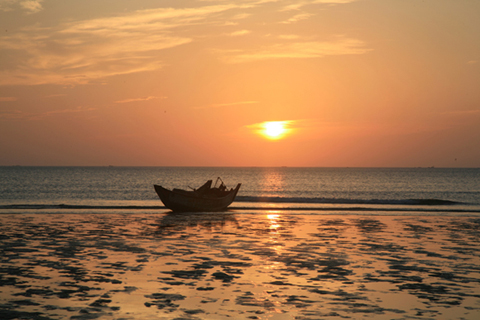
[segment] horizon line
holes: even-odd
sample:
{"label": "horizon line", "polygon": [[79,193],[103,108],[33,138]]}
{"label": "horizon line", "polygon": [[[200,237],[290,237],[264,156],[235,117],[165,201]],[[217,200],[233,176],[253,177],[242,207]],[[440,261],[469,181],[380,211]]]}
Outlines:
{"label": "horizon line", "polygon": [[350,168],[355,169],[408,169],[422,168],[427,169],[480,169],[480,167],[465,167],[461,166],[453,167],[431,166],[217,166],[187,165],[183,166],[177,165],[0,165],[0,167],[44,167],[55,168],[53,167],[62,168],[72,168],[76,167],[79,168],[83,167],[100,168],[339,168],[346,169]]}

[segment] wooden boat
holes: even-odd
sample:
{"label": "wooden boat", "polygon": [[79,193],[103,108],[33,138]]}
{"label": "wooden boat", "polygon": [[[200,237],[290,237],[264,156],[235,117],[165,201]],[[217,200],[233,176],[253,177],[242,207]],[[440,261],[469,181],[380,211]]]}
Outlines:
{"label": "wooden boat", "polygon": [[[203,185],[197,189],[190,191],[175,188],[170,190],[158,185],[154,185],[155,190],[165,206],[175,212],[202,212],[221,211],[226,209],[234,200],[241,186],[240,182],[235,188],[228,190],[223,182],[219,177],[213,188],[212,185],[212,180],[209,180]],[[220,187],[215,187],[219,179],[221,182]]]}

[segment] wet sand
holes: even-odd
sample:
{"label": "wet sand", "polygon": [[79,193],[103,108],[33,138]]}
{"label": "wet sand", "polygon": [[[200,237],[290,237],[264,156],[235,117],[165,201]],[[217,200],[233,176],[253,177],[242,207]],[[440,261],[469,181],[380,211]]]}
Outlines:
{"label": "wet sand", "polygon": [[297,215],[286,212],[270,212],[263,214],[205,214],[183,215],[155,214],[0,214],[0,319],[365,319],[480,319],[480,219],[468,217],[440,217],[324,215]]}

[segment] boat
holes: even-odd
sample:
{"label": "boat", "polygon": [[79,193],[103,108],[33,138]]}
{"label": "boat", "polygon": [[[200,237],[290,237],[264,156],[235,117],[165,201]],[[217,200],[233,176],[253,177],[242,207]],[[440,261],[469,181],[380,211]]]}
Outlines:
{"label": "boat", "polygon": [[[175,188],[171,190],[165,188],[159,185],[154,185],[155,190],[158,195],[165,206],[174,212],[208,212],[225,210],[234,200],[240,188],[241,184],[240,182],[235,188],[228,189],[220,178],[218,178],[213,188],[212,185],[212,180],[209,180],[198,189],[188,190],[179,189]],[[219,186],[216,186],[219,180],[221,182]]]}

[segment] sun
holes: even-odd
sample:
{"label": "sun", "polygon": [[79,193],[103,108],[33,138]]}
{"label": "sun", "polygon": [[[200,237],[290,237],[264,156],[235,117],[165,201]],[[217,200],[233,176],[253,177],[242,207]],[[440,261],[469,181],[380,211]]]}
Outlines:
{"label": "sun", "polygon": [[262,124],[262,131],[261,131],[264,136],[270,139],[279,139],[283,137],[288,131],[286,127],[287,123],[287,121],[267,121]]}
{"label": "sun", "polygon": [[271,140],[279,140],[285,138],[290,135],[298,129],[293,128],[293,127],[297,120],[287,120],[283,121],[266,121],[245,126],[248,128],[248,129],[264,138]]}

